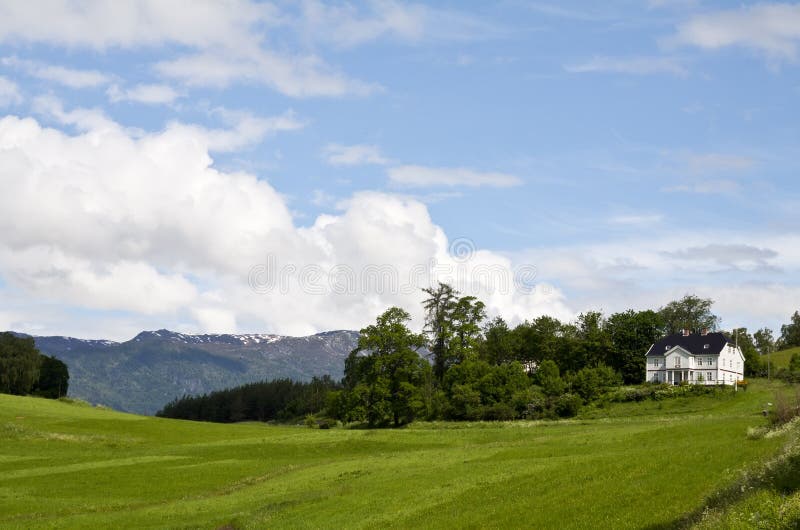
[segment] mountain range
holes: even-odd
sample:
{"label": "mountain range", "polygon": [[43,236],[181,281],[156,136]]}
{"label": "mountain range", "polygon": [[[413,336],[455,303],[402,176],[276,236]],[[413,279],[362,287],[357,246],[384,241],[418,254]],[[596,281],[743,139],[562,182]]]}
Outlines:
{"label": "mountain range", "polygon": [[129,341],[88,340],[56,336],[33,336],[37,347],[43,354],[55,357],[67,363],[70,373],[69,396],[123,411],[151,415],[175,398],[187,394],[199,394],[266,379],[287,378],[302,381],[326,374],[338,380],[343,376],[344,360],[357,343],[359,332],[343,330],[326,332],[304,337],[258,334],[235,335],[225,334],[189,335],[166,330],[143,331]]}

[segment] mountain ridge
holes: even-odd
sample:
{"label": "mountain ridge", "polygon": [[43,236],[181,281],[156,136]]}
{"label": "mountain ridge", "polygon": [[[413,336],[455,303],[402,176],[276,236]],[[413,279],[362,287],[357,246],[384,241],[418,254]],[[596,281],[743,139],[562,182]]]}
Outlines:
{"label": "mountain ridge", "polygon": [[287,378],[304,381],[316,376],[329,375],[335,379],[342,378],[345,358],[356,346],[359,332],[350,330],[337,330],[297,337],[272,334],[188,334],[161,329],[141,332],[131,339],[121,342],[98,339],[81,339],[63,336],[38,336],[12,332],[19,336],[31,336],[41,352],[64,361],[70,369],[70,396],[123,411],[144,414],[153,414],[171,400],[186,394],[200,394],[266,379]]}

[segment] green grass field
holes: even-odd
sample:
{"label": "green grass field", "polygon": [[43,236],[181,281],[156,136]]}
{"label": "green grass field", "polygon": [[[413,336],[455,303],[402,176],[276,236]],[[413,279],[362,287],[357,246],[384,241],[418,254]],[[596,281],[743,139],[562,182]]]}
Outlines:
{"label": "green grass field", "polygon": [[743,469],[774,454],[786,441],[781,437],[752,440],[746,436],[747,427],[766,423],[760,414],[765,402],[772,400],[779,383],[754,382],[748,391],[717,397],[684,398],[587,410],[583,419],[549,422],[415,424],[403,430],[325,430],[256,424],[221,425],[141,417],[75,404],[0,395],[0,528],[164,528],[366,527],[375,528],[440,527],[637,528],[667,524],[702,505],[706,496],[737,479]]}
{"label": "green grass field", "polygon": [[[770,354],[770,362],[772,366],[775,370],[782,368],[788,368],[790,360],[793,354],[800,353],[800,347],[780,351]],[[764,359],[766,363],[766,356]]]}

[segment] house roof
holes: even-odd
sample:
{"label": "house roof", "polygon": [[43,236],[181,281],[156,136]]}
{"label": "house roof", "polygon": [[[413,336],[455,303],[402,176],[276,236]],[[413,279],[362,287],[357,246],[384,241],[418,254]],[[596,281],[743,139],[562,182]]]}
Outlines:
{"label": "house roof", "polygon": [[[716,355],[720,353],[729,341],[728,337],[724,333],[718,332],[713,332],[705,335],[699,334],[692,334],[685,336],[682,334],[674,334],[658,340],[648,351],[647,356],[654,356],[663,355],[670,349],[676,346],[679,346],[694,355],[705,355],[709,354]],[[709,345],[708,349],[704,345]]]}

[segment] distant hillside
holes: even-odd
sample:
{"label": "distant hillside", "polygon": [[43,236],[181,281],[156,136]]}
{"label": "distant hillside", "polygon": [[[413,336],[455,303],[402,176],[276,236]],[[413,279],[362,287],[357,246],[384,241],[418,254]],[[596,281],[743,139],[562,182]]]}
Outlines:
{"label": "distant hillside", "polygon": [[70,371],[69,395],[128,412],[153,414],[173,398],[187,394],[203,393],[265,379],[288,378],[304,381],[318,375],[328,374],[337,379],[342,378],[345,358],[356,345],[358,333],[354,331],[332,331],[306,337],[290,337],[274,335],[188,335],[165,330],[142,332],[131,340],[121,343],[103,340],[85,340],[66,337],[34,337],[38,348],[45,354],[54,356],[66,362]]}

